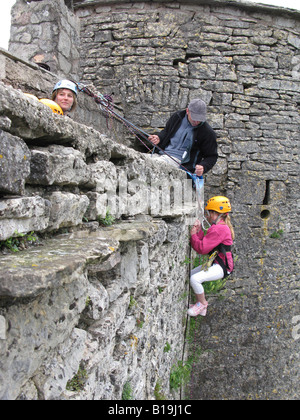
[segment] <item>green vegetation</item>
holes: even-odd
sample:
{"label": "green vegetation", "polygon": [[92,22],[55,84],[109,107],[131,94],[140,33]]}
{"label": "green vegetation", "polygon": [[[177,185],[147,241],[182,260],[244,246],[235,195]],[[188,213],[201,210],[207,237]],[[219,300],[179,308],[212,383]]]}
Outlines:
{"label": "green vegetation", "polygon": [[132,390],[130,382],[126,382],[124,385],[122,395],[122,400],[132,400],[134,399],[132,395]]}
{"label": "green vegetation", "polygon": [[166,353],[170,351],[171,350],[171,346],[167,341],[164,348],[164,353]]}
{"label": "green vegetation", "polygon": [[281,229],[277,231],[274,231],[270,236],[270,238],[274,239],[278,239],[283,235],[284,231]]}
{"label": "green vegetation", "polygon": [[130,295],[130,300],[129,307],[130,309],[134,307],[138,306],[136,301],[132,295]]}
{"label": "green vegetation", "polygon": [[79,367],[79,369],[76,375],[70,380],[68,382],[66,386],[66,389],[70,391],[75,391],[77,392],[83,390],[84,388],[85,383],[88,377],[86,370],[81,367]]}
{"label": "green vegetation", "polygon": [[185,363],[182,361],[178,361],[176,366],[176,364],[175,363],[172,367],[170,375],[170,386],[171,390],[177,390],[182,386],[184,386],[189,382],[191,374],[194,359],[191,355]]}
{"label": "green vegetation", "polygon": [[156,400],[165,400],[167,399],[163,392],[162,391],[162,387],[160,379],[158,379],[157,383],[156,383],[154,391],[154,395]]}
{"label": "green vegetation", "polygon": [[14,235],[14,236],[9,238],[4,241],[0,241],[0,250],[3,249],[8,249],[13,252],[18,252],[22,250],[27,248],[28,246],[33,244],[37,239],[37,238],[34,232],[29,233],[27,234],[23,234],[16,231],[15,230]]}
{"label": "green vegetation", "polygon": [[101,225],[107,227],[113,225],[115,222],[115,218],[111,215],[109,210],[107,210],[105,218],[98,217],[98,221],[100,224]]}

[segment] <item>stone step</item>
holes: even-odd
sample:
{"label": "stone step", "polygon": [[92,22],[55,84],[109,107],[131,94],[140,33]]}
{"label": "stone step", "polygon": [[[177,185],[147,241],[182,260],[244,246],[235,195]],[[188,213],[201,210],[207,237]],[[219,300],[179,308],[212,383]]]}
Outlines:
{"label": "stone step", "polygon": [[110,227],[99,229],[95,231],[78,231],[71,234],[59,235],[46,241],[42,246],[36,246],[20,252],[0,256],[0,299],[16,299],[33,298],[43,293],[48,289],[56,288],[74,281],[82,274],[85,268],[89,265],[92,271],[92,265],[100,266],[105,263],[113,253],[117,251],[121,242],[144,240],[154,235],[159,229],[159,222],[122,222]]}
{"label": "stone step", "polygon": [[101,235],[101,231],[93,232],[82,232],[69,235],[59,235],[56,237],[48,240],[41,246],[33,247],[21,252],[0,256],[0,298],[10,299],[35,297],[49,289],[55,288],[74,281],[78,276],[83,271],[87,264],[100,263],[108,258],[113,253],[118,249],[119,242],[105,235]]}

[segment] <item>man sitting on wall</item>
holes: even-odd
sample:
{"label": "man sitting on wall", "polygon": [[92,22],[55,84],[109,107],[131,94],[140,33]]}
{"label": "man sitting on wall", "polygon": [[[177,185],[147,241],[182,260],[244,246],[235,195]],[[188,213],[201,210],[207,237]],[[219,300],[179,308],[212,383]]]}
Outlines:
{"label": "man sitting on wall", "polygon": [[165,151],[165,153],[160,150],[156,149],[160,156],[154,156],[178,167],[182,165],[182,169],[186,169],[200,177],[209,171],[214,166],[217,161],[218,157],[216,135],[214,131],[206,121],[206,104],[200,99],[195,99],[191,101],[186,110],[177,112],[171,116],[163,130],[157,135],[153,135],[149,136],[149,140],[155,145],[159,145],[159,148]]}

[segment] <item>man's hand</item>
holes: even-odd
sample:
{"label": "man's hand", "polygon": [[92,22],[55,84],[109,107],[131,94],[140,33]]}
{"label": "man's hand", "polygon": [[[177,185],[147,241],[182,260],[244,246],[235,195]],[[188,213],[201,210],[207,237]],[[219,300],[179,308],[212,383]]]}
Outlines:
{"label": "man's hand", "polygon": [[202,176],[204,172],[204,167],[200,165],[196,165],[195,170],[195,174],[198,176]]}
{"label": "man's hand", "polygon": [[150,135],[148,138],[149,142],[150,141],[155,145],[159,144],[160,142],[160,138],[156,135]]}

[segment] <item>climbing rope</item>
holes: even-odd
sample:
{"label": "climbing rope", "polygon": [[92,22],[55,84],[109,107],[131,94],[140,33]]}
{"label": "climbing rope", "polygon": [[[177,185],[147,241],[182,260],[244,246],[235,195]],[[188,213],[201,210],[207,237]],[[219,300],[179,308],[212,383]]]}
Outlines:
{"label": "climbing rope", "polygon": [[[105,114],[107,119],[107,125],[109,120],[113,121],[114,119],[122,123],[144,146],[152,155],[156,148],[163,154],[167,156],[178,165],[178,161],[170,155],[158,145],[156,145],[149,140],[149,134],[126,119],[117,112],[116,112],[114,108],[118,108],[113,102],[112,96],[108,95],[96,94],[93,92],[86,86],[81,83],[74,82],[77,86],[79,91],[84,93],[93,98],[100,108]],[[202,221],[202,226],[205,230],[204,223],[209,224],[204,215],[204,181],[203,176],[199,177],[191,172],[181,164],[179,169],[183,169],[193,181],[196,189],[197,200],[198,204],[198,212]],[[152,145],[152,149],[147,145],[145,141],[149,142]]]}
{"label": "climbing rope", "polygon": [[[149,140],[149,134],[141,129],[131,122],[126,119],[114,110],[114,109],[111,97],[107,95],[97,94],[93,93],[89,88],[81,83],[73,82],[78,86],[78,90],[92,97],[99,106],[104,113],[110,115],[118,121],[122,123],[131,133],[135,135],[140,142],[150,151],[152,151],[146,144],[143,140],[148,141],[154,147],[174,161],[177,166],[178,162],[173,157],[163,150],[160,146],[156,145]],[[186,169],[183,165],[179,166],[184,170],[193,178],[187,168]]]}

